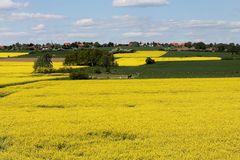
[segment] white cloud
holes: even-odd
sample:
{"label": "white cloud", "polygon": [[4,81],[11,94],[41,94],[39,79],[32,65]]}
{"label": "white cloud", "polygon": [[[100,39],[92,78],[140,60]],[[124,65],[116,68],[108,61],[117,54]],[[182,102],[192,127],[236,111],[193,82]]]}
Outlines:
{"label": "white cloud", "polygon": [[83,27],[91,27],[95,25],[96,24],[94,20],[92,18],[88,18],[86,19],[82,19],[78,20],[74,23],[76,26]]}
{"label": "white cloud", "polygon": [[46,27],[44,24],[40,24],[38,25],[37,25],[33,27],[32,28],[33,31],[40,32],[44,31]]}
{"label": "white cloud", "polygon": [[26,32],[0,32],[0,36],[3,37],[18,37],[27,36],[30,34]]}
{"label": "white cloud", "polygon": [[35,13],[12,13],[9,18],[11,19],[18,20],[34,19],[47,20],[60,20],[66,18],[66,17],[61,15],[51,14]]}
{"label": "white cloud", "polygon": [[231,29],[230,32],[235,33],[239,33],[240,32],[240,28],[235,28],[237,29]]}
{"label": "white cloud", "polygon": [[113,0],[113,6],[116,7],[132,7],[130,6],[135,7],[133,6],[138,7],[150,7],[161,6],[169,4],[169,0]]}
{"label": "white cloud", "polygon": [[30,4],[26,2],[25,3],[21,3],[15,2],[12,0],[1,0],[0,5],[0,9],[15,9],[28,7]]}
{"label": "white cloud", "polygon": [[158,32],[125,32],[127,33],[123,33],[123,37],[126,38],[143,37],[148,37],[161,36],[162,34]]}
{"label": "white cloud", "polygon": [[187,20],[183,21],[179,20],[170,20],[166,21],[159,21],[157,26],[156,23],[153,23],[156,25],[153,27],[161,26],[163,29],[166,28],[166,30],[171,30],[182,29],[191,31],[192,30],[198,30],[202,29],[207,30],[226,30],[239,29],[240,27],[240,21],[231,21],[213,20]]}
{"label": "white cloud", "polygon": [[195,28],[203,28],[216,27],[226,25],[226,22],[224,21],[215,21],[207,20],[209,21],[203,20],[191,20],[186,23],[184,24],[186,25],[183,24],[184,27]]}
{"label": "white cloud", "polygon": [[97,34],[93,33],[71,33],[67,34],[68,37],[73,38],[94,38],[98,36]]}
{"label": "white cloud", "polygon": [[135,19],[135,17],[128,15],[123,15],[121,16],[113,16],[112,18],[115,20],[128,21],[134,19]]}
{"label": "white cloud", "polygon": [[191,37],[196,35],[196,34],[192,32],[188,32],[186,33],[185,34],[185,35]]}

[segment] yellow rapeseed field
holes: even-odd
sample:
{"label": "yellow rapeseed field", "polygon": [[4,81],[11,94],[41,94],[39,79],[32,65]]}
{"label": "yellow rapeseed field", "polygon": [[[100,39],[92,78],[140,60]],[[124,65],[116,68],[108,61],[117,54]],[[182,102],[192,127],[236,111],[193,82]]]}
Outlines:
{"label": "yellow rapeseed field", "polygon": [[119,66],[137,66],[144,65],[145,63],[146,58],[149,57],[154,58],[158,58],[162,56],[168,52],[162,51],[138,51],[134,53],[130,53],[116,54],[114,55]]}
{"label": "yellow rapeseed field", "polygon": [[28,54],[27,52],[0,52],[0,58],[6,58],[11,57],[15,57]]}
{"label": "yellow rapeseed field", "polygon": [[134,53],[126,53],[120,54],[122,53],[118,54],[115,54],[115,57],[118,58],[145,58],[147,57],[158,58],[162,56],[168,52],[162,51],[138,51]]}
{"label": "yellow rapeseed field", "polygon": [[[40,75],[32,74],[33,70],[33,62],[0,62],[0,85],[10,84],[15,83],[25,82],[39,80],[56,78],[60,76],[52,75]],[[54,68],[58,69],[63,67],[62,62],[54,62]]]}
{"label": "yellow rapeseed field", "polygon": [[176,57],[160,57],[167,53],[168,52],[160,51],[138,51],[135,53],[115,54],[116,60],[119,66],[138,66],[145,65],[146,63],[145,61],[147,57],[149,57],[153,58],[156,62],[173,61],[206,61],[221,60],[221,58],[219,57]]}
{"label": "yellow rapeseed field", "polygon": [[4,88],[0,90],[1,95],[0,104],[0,159],[25,160],[57,159],[62,160],[71,160],[86,159],[90,160],[135,159],[161,159],[165,160],[194,159],[222,160],[229,159],[236,160],[240,158],[240,111],[239,106],[240,93],[239,95],[240,78],[227,78],[225,79],[196,79],[142,80],[124,80],[60,81],[47,81]]}
{"label": "yellow rapeseed field", "polygon": [[144,65],[146,64],[145,60],[147,59],[145,58],[118,58],[120,59],[116,59],[117,64],[120,66],[139,66]]}
{"label": "yellow rapeseed field", "polygon": [[[240,78],[191,79],[160,79],[138,80],[93,80],[83,81],[55,80],[32,82],[30,80],[51,79],[56,75],[43,76],[31,74],[33,64],[29,62],[0,62],[0,84],[17,84],[8,86],[1,86],[0,91],[0,160],[110,160],[114,159],[129,160],[162,160],[202,159],[213,160],[240,160],[240,138]],[[61,63],[55,63],[54,67],[61,67]],[[16,82],[28,82],[22,85]]]}
{"label": "yellow rapeseed field", "polygon": [[[170,58],[162,57],[160,58],[153,58],[156,62],[177,61],[210,61],[221,60],[221,58],[219,57],[189,57],[179,58],[181,57],[177,58]],[[119,66],[139,66],[144,65],[146,64],[145,60],[147,59],[145,58],[121,58],[116,60]]]}

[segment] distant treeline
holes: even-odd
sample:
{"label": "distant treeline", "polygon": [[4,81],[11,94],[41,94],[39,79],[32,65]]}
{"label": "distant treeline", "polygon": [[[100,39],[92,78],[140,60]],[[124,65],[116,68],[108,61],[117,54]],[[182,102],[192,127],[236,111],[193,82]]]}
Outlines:
{"label": "distant treeline", "polygon": [[148,43],[136,42],[131,42],[127,44],[117,44],[112,42],[101,44],[98,42],[72,42],[74,43],[69,43],[59,44],[55,43],[37,44],[29,43],[31,44],[22,44],[18,43],[6,46],[0,46],[0,51],[35,51],[33,52],[42,51],[54,51],[58,52],[70,50],[87,49],[99,49],[109,51],[116,50],[114,51],[118,52],[120,51],[116,48],[119,48],[124,51],[132,52],[135,50],[163,50],[167,51],[176,50],[184,50],[211,51],[222,52],[239,53],[240,51],[240,46],[239,44],[231,43],[227,44],[221,43],[209,43],[207,44],[203,42],[199,42],[195,43],[191,42],[183,43],[166,43],[152,42]]}

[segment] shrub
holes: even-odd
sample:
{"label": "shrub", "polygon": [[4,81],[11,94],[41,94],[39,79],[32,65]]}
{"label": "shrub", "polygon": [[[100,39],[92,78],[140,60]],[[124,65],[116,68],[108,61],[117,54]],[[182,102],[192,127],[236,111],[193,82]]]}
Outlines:
{"label": "shrub", "polygon": [[84,72],[72,72],[71,74],[70,72],[70,76],[69,74],[70,79],[75,80],[88,79],[89,79],[89,77],[88,73]]}
{"label": "shrub", "polygon": [[146,64],[154,64],[155,62],[155,60],[149,57],[147,57],[146,62]]}
{"label": "shrub", "polygon": [[222,60],[233,60],[233,57],[223,57]]}
{"label": "shrub", "polygon": [[64,67],[62,68],[58,68],[60,69],[56,70],[56,73],[71,73],[73,70],[73,68],[69,67]]}
{"label": "shrub", "polygon": [[100,68],[95,68],[94,71],[96,74],[101,74],[102,73]]}
{"label": "shrub", "polygon": [[41,67],[39,68],[38,68],[34,71],[37,73],[49,74],[50,73],[56,73],[56,70],[52,68]]}
{"label": "shrub", "polygon": [[110,68],[106,68],[106,72],[109,73],[111,73],[111,69]]}

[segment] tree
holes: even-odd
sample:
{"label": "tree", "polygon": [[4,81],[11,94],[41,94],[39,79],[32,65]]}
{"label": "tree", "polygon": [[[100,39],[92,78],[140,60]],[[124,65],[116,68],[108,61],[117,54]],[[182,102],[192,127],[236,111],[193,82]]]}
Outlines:
{"label": "tree", "polygon": [[230,43],[228,47],[228,52],[229,52],[233,55],[238,53],[239,52],[238,48],[234,43]]}
{"label": "tree", "polygon": [[99,42],[95,42],[94,45],[94,47],[98,48],[102,46],[101,45]]}
{"label": "tree", "polygon": [[216,47],[217,51],[222,52],[224,52],[226,49],[226,45],[222,43],[220,43],[216,45]]}
{"label": "tree", "polygon": [[65,59],[64,64],[67,65],[87,65],[92,67],[95,66],[102,66],[106,68],[108,68],[114,64],[114,59],[113,54],[106,51],[101,50],[97,49],[84,49],[80,50],[74,51],[70,53],[65,55]]}
{"label": "tree", "polygon": [[[130,42],[129,45],[131,47],[139,47],[140,45],[140,43],[138,42]],[[148,45],[149,47],[149,44]]]}
{"label": "tree", "polygon": [[108,47],[114,47],[114,43],[113,42],[109,42],[108,45]]}
{"label": "tree", "polygon": [[195,49],[200,50],[205,50],[206,48],[206,44],[202,42],[197,42],[199,43],[194,43],[194,45]]}
{"label": "tree", "polygon": [[237,53],[238,54],[240,54],[240,45],[238,44],[236,45]]}
{"label": "tree", "polygon": [[190,48],[192,48],[192,43],[191,42],[187,42],[186,44],[185,42],[185,47]]}
{"label": "tree", "polygon": [[110,72],[110,67],[114,65],[114,58],[113,54],[107,53],[109,54],[104,54],[101,58],[101,64],[104,68],[105,66],[106,72]]}
{"label": "tree", "polygon": [[47,53],[41,56],[34,62],[34,67],[33,65],[34,71],[35,72],[42,72],[44,70],[51,70],[53,69],[52,56],[51,54]]}
{"label": "tree", "polygon": [[211,48],[213,48],[214,44],[212,43],[210,43],[209,46]]}
{"label": "tree", "polygon": [[150,57],[147,57],[146,60],[146,64],[154,64],[155,62],[155,60]]}

